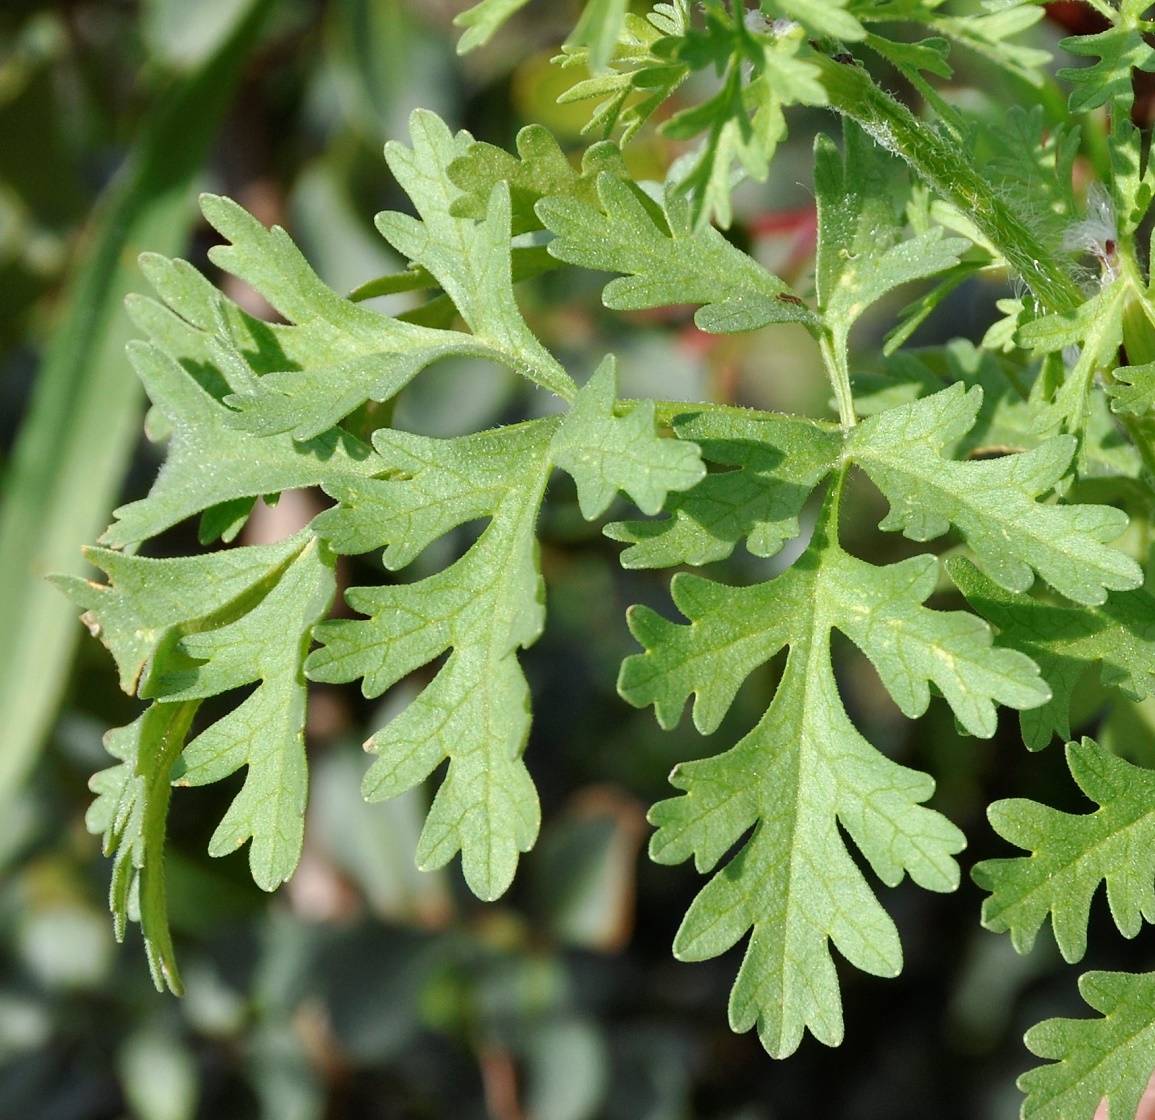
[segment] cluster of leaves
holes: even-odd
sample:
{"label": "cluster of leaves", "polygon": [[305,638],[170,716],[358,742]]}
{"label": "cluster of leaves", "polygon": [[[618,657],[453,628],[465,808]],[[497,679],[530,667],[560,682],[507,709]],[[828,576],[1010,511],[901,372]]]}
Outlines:
{"label": "cluster of leaves", "polygon": [[[306,681],[360,682],[370,697],[444,657],[410,705],[371,737],[365,797],[392,798],[446,766],[417,848],[421,867],[442,867],[460,851],[465,882],[483,900],[504,893],[539,829],[538,799],[523,756],[530,725],[530,693],[518,659],[546,624],[534,525],[554,467],[573,476],[582,515],[601,519],[620,492],[646,516],[605,525],[629,568],[693,567],[726,559],[741,542],[756,557],[773,557],[813,523],[791,566],[766,582],[743,587],[679,572],[670,587],[684,623],[635,607],[628,624],[643,649],[622,664],[620,694],[672,727],[691,695],[697,730],[716,730],[746,677],[788,649],[765,715],[731,749],[675,768],[676,796],[653,807],[652,858],[714,873],[686,913],[674,945],[680,959],[714,958],[750,934],[729,1007],[734,1030],[756,1029],[771,1055],[791,1054],[807,1031],[830,1045],[842,1039],[842,1013],[831,945],[860,970],[890,977],[903,965],[898,933],[847,844],[883,883],[954,889],[963,834],[927,803],[934,780],[883,755],[854,724],[841,697],[831,642],[836,629],[866,656],[901,712],[916,719],[938,694],[970,736],[994,735],[997,704],[1018,710],[1029,748],[1071,736],[1071,699],[1088,666],[1102,662],[1102,684],[1136,700],[1149,693],[1155,668],[1155,606],[1136,558],[1117,544],[1129,521],[1121,508],[1079,498],[1089,477],[1149,500],[1147,416],[1155,402],[1155,311],[1133,239],[1153,195],[1131,111],[1131,69],[1155,69],[1138,2],[1110,11],[1111,29],[1067,44],[1102,61],[1072,72],[1071,111],[1110,107],[1109,238],[1101,214],[1060,245],[1008,212],[1007,183],[1048,182],[1033,198],[1045,218],[1072,218],[1076,133],[1046,130],[1041,112],[1011,117],[984,177],[967,156],[975,131],[923,76],[949,77],[948,38],[990,58],[1016,77],[1040,81],[1041,53],[1007,41],[1041,16],[1037,5],[1000,4],[983,16],[946,17],[934,0],[764,3],[758,13],[712,1],[699,22],[681,0],[639,18],[611,0],[590,0],[564,60],[593,67],[571,98],[602,98],[591,125],[630,138],[693,71],[716,70],[719,92],[662,125],[673,139],[707,138],[658,185],[634,182],[613,139],[596,142],[575,168],[543,127],[525,128],[513,156],[416,112],[409,145],[390,142],[385,160],[417,212],[379,214],[376,227],[412,268],[359,294],[429,287],[440,293],[416,311],[392,318],[338,296],[321,283],[282,229],[267,230],[226,199],[206,197],[203,212],[226,241],[211,259],[261,292],[285,322],[258,322],[181,261],[144,261],[159,298],[131,304],[144,335],[130,354],[154,404],[149,431],[168,440],[168,458],[149,497],[123,507],[90,558],[109,581],[59,580],[116,659],[123,684],[151,706],[106,741],[119,764],[96,777],[89,823],[115,861],[111,901],[118,929],[139,920],[157,983],[180,988],[165,912],[162,845],[172,786],[208,784],[246,767],[245,781],[209,843],[213,855],[250,843],[253,879],[268,890],[290,877],[300,856],[307,777],[304,743]],[[616,274],[602,295],[611,310],[694,304],[699,329],[723,334],[794,322],[812,334],[830,379],[838,421],[699,404],[620,400],[612,355],[580,387],[525,324],[513,281],[562,263]],[[1125,936],[1154,918],[1150,775],[1087,740],[1067,747],[1072,774],[1101,809],[1084,818],[1020,800],[991,807],[995,830],[1033,854],[981,863],[974,876],[990,893],[982,920],[1026,950],[1049,913],[1066,958],[1083,955],[1089,903],[1101,879]],[[1027,1044],[1054,1063],[1024,1077],[1030,1116],[1089,1115],[1099,1098],[1132,1112],[1155,1059],[1152,978],[1089,973],[1082,990],[1102,1020],[1040,1024]],[[818,238],[813,293],[795,291],[717,231],[730,220],[735,173],[763,177],[792,104],[832,105],[846,116],[841,146],[819,135],[813,156]],[[421,370],[450,355],[503,364],[540,390],[532,419],[444,440],[379,425],[382,410]],[[983,343],[912,355],[898,347],[967,275],[1024,260],[1036,269]],[[259,497],[318,486],[334,503],[288,541],[161,560],[135,555],[140,544],[198,514],[202,544],[233,541]],[[954,546],[945,571],[972,611],[926,604],[945,584],[934,552],[873,565],[840,544],[839,504],[850,472],[864,474],[890,505],[879,529]],[[936,282],[897,327],[880,377],[851,382],[850,331],[869,309],[908,282]],[[357,618],[328,619],[337,557],[378,552],[395,581],[344,593]],[[903,74],[941,118],[927,127],[874,83],[846,46],[862,45]],[[404,572],[437,540],[479,520],[485,525],[460,556],[430,575]],[[465,48],[484,42],[525,0],[486,0],[463,15]],[[866,29],[900,17],[937,35],[920,43],[896,42]],[[1075,283],[1077,250],[1102,264],[1089,295]],[[240,701],[222,716],[202,702],[223,693]]]}

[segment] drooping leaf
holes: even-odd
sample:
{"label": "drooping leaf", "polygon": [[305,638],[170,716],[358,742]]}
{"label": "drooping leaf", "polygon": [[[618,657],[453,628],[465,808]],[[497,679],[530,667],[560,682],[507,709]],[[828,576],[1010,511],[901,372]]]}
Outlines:
{"label": "drooping leaf", "polygon": [[112,730],[105,737],[106,750],[121,763],[94,775],[88,784],[97,797],[85,817],[88,831],[103,834],[103,854],[114,857],[109,899],[117,940],[123,940],[129,920],[139,920],[152,978],[159,991],[166,987],[180,995],[182,988],[168,922],[164,875],[164,842],[171,788],[170,775],[199,702],[152,704],[133,724]]}
{"label": "drooping leaf", "polygon": [[1155,774],[1125,761],[1086,739],[1067,745],[1067,761],[1078,787],[1100,807],[1090,814],[1069,814],[1023,798],[992,803],[987,813],[995,830],[1005,839],[1032,852],[1029,856],[985,860],[973,868],[974,881],[991,893],[983,905],[983,925],[997,932],[1009,932],[1019,952],[1029,951],[1042,924],[1050,915],[1058,948],[1069,963],[1081,959],[1086,948],[1087,926],[1092,898],[1104,882],[1113,920],[1125,937],[1135,937],[1144,921],[1155,922]]}

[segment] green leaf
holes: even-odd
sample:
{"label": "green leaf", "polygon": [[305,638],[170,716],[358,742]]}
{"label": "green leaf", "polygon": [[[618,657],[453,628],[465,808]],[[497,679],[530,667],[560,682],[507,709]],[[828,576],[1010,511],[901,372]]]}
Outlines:
{"label": "green leaf", "polygon": [[447,125],[431,112],[416,110],[410,117],[411,149],[393,140],[384,148],[390,170],[415,205],[421,220],[391,210],[377,214],[376,227],[400,253],[427,269],[438,281],[478,341],[490,345],[517,373],[569,401],[575,393],[573,382],[549,352],[538,342],[521,317],[512,288],[510,259],[511,207],[508,187],[503,183],[496,184],[489,198],[486,220],[479,222],[452,216],[452,205],[460,193],[448,179],[447,168],[456,159],[467,154],[474,140],[464,130],[453,137]]}
{"label": "green leaf", "polygon": [[489,515],[489,524],[468,553],[439,573],[410,584],[348,590],[346,600],[368,620],[334,620],[316,628],[323,647],[311,655],[306,670],[314,680],[347,681],[362,677],[364,694],[373,696],[450,649],[449,657],[418,697],[366,744],[378,757],[362,789],[369,800],[385,800],[424,780],[447,757],[450,767],[432,806],[417,849],[420,867],[442,867],[460,850],[467,884],[482,899],[498,898],[511,882],[520,852],[530,849],[537,835],[540,813],[534,788],[521,757],[529,730],[529,693],[516,653],[536,640],[544,623],[543,590],[532,529],[550,468],[549,447],[558,422],[552,418],[449,442],[382,430],[374,437],[380,455],[399,476],[362,485],[360,508],[333,510],[318,524],[342,546],[370,547],[390,543],[399,549],[388,561],[399,567],[423,545],[461,522]]}
{"label": "green leaf", "polygon": [[[79,632],[69,605],[43,578],[46,572],[83,573],[80,550],[106,523],[137,439],[141,396],[134,378],[125,376],[123,348],[132,331],[122,308],[126,293],[140,285],[134,259],[142,250],[181,251],[196,217],[191,193],[240,74],[274,4],[269,0],[249,0],[236,6],[226,34],[212,55],[183,77],[155,71],[139,84],[137,106],[149,106],[134,128],[134,144],[95,209],[80,252],[68,267],[69,283],[58,303],[60,314],[43,333],[46,342],[19,437],[5,459],[0,498],[0,648],[12,652],[0,682],[0,813],[26,777],[49,729],[68,678],[68,668]],[[9,136],[8,149],[15,153],[21,143]]]}
{"label": "green leaf", "polygon": [[1146,72],[1155,72],[1155,51],[1145,40],[1142,32],[1136,24],[1146,5],[1129,4],[1121,10],[1119,22],[1097,34],[1068,37],[1060,42],[1060,47],[1077,56],[1095,57],[1100,60],[1089,66],[1059,69],[1057,76],[1073,83],[1074,87],[1069,99],[1069,112],[1078,113],[1111,104],[1113,113],[1129,115],[1134,99],[1132,71],[1136,69]]}
{"label": "green leaf", "polygon": [[142,696],[169,702],[202,699],[260,681],[258,688],[232,711],[199,734],[183,751],[173,777],[177,785],[203,785],[220,780],[246,765],[246,780],[209,842],[210,856],[230,855],[251,838],[249,862],[254,881],[264,890],[273,890],[294,873],[302,848],[307,775],[304,745],[305,687],[302,665],[313,638],[313,627],[325,614],[334,594],[333,564],[322,543],[310,538],[296,553],[265,598],[235,621],[186,634],[171,630],[161,644],[139,689]]}
{"label": "green leaf", "polygon": [[97,797],[85,817],[88,831],[103,834],[103,854],[114,857],[109,899],[117,940],[123,940],[129,920],[139,920],[153,981],[159,991],[166,986],[179,995],[182,990],[168,923],[164,878],[164,844],[166,820],[171,791],[170,773],[199,704],[195,702],[153,704],[133,724],[107,732],[104,746],[121,764],[95,774],[88,784]]}
{"label": "green leaf", "polygon": [[982,390],[976,386],[966,391],[960,383],[932,396],[866,419],[848,437],[848,450],[890,502],[891,510],[880,526],[885,530],[902,529],[906,537],[923,542],[941,536],[953,524],[977,555],[988,575],[1007,590],[1024,591],[1031,585],[1034,571],[1066,597],[1087,606],[1103,603],[1109,590],[1131,590],[1143,584],[1142,570],[1131,557],[1103,543],[1115,539],[1128,524],[1125,513],[1108,506],[1043,504],[1038,501],[1064,477],[1076,448],[1073,437],[1057,435],[1025,453],[963,463],[942,457],[942,448],[970,431],[982,403]]}
{"label": "green leaf", "polygon": [[919,605],[934,590],[936,562],[927,555],[878,569],[844,553],[832,539],[836,501],[830,498],[806,553],[790,570],[770,583],[735,590],[688,574],[674,577],[673,599],[690,624],[676,626],[644,607],[632,608],[629,626],[646,651],[624,661],[618,688],[634,706],[652,705],[662,726],[674,726],[689,695],[695,694],[694,723],[703,733],[716,729],[745,677],[787,644],[791,650],[773,701],[762,720],[738,745],[720,756],[677,766],[670,780],[686,794],[653,807],[652,857],[673,864],[693,856],[699,870],[709,870],[753,827],[741,848],[707,885],[690,908],[674,943],[678,957],[696,960],[721,954],[754,928],[730,1001],[731,1026],[740,1031],[755,1025],[770,1054],[784,1057],[797,1047],[806,1028],[828,1045],[840,1041],[842,1030],[839,992],[828,941],[859,968],[878,975],[896,975],[902,964],[897,932],[848,853],[838,825],[844,827],[882,881],[895,886],[907,873],[927,889],[953,890],[959,874],[951,855],[963,847],[962,835],[947,820],[920,805],[933,793],[933,781],[882,756],[857,732],[843,708],[831,663],[830,631],[841,629],[868,655],[899,706],[912,717],[926,710],[932,681],[970,731],[989,736],[995,729],[995,701],[1023,707],[1043,702],[1049,695],[1032,662],[1017,651],[992,651],[990,629],[972,615],[931,611]]}
{"label": "green leaf", "polygon": [[1120,367],[1113,371],[1114,384],[1109,386],[1112,411],[1119,414],[1142,415],[1155,410],[1155,362]]}
{"label": "green leaf", "polygon": [[454,21],[455,26],[467,28],[457,44],[457,54],[464,54],[486,44],[503,24],[514,14],[528,3],[528,0],[481,0],[481,2],[455,16]]}
{"label": "green leaf", "polygon": [[674,419],[673,428],[680,439],[694,440],[706,460],[729,469],[707,474],[693,489],[670,495],[665,507],[670,516],[654,520],[617,522],[606,526],[605,535],[631,544],[619,557],[625,568],[672,567],[682,563],[700,565],[727,558],[743,538],[751,554],[768,558],[799,533],[799,514],[812,489],[836,466],[843,446],[840,435],[808,421],[782,416],[752,416],[741,409],[692,412]]}
{"label": "green leaf", "polygon": [[1101,1100],[1106,1098],[1109,1120],[1128,1120],[1136,1116],[1155,1062],[1155,973],[1141,974],[1090,972],[1081,976],[1078,989],[1089,1006],[1104,1016],[1098,1019],[1049,1019],[1028,1030],[1025,1040],[1033,1054],[1058,1063],[1033,1069],[1019,1078],[1018,1085],[1027,1095],[1022,1112],[1024,1120],[1065,1120],[1069,1117],[1091,1116]]}
{"label": "green leaf", "polygon": [[814,174],[818,208],[818,252],[815,277],[820,312],[839,352],[844,351],[851,326],[871,304],[896,287],[955,268],[969,243],[959,238],[944,238],[941,227],[934,227],[904,241],[894,201],[897,160],[875,145],[862,129],[848,121],[844,130],[844,155],[824,133],[816,136]]}
{"label": "green leaf", "polygon": [[[259,291],[292,326],[260,324],[207,293],[194,294],[192,285],[209,286],[189,270],[151,261],[150,271],[159,292],[174,311],[210,336],[221,336],[215,348],[230,350],[234,365],[256,373],[236,385],[224,402],[240,413],[228,422],[262,436],[291,431],[295,439],[308,440],[328,430],[367,400],[388,401],[419,372],[442,357],[462,354],[505,362],[508,353],[461,332],[428,328],[382,315],[339,296],[320,280],[282,228],[267,229],[231,200],[204,195],[201,205],[209,221],[231,243],[210,250],[212,261]],[[171,330],[161,334],[161,342],[174,357],[183,358],[192,341],[177,343]],[[508,227],[499,211],[497,236],[503,238],[507,286],[509,281]]]}
{"label": "green leaf", "polygon": [[[691,27],[689,0],[678,0],[673,4],[658,4],[645,18],[626,12],[610,69],[577,82],[558,98],[559,105],[602,98],[581,133],[609,136],[620,127],[623,147],[670,97],[691,71],[690,65],[678,58],[679,50]],[[553,61],[563,68],[589,67],[589,50],[567,42]]]}
{"label": "green leaf", "polygon": [[1061,423],[1073,433],[1082,434],[1089,423],[1094,378],[1097,374],[1116,365],[1119,348],[1123,341],[1124,314],[1132,292],[1127,278],[1121,278],[1102,289],[1072,312],[1044,316],[1023,326],[1018,333],[1018,343],[1038,355],[1061,352],[1068,347],[1078,347],[1078,358],[1067,371],[1049,409],[1036,409],[1036,425],[1041,428]]}
{"label": "green leaf", "polygon": [[145,667],[169,628],[190,620],[210,617],[246,595],[267,593],[266,582],[301,545],[293,538],[277,544],[229,550],[188,558],[150,559],[99,548],[85,549],[86,558],[110,577],[108,585],[69,576],[54,576],[54,581],[86,614],[82,617],[92,633],[110,650],[119,668],[121,688],[134,694]]}
{"label": "green leaf", "polygon": [[595,182],[602,172],[625,179],[627,172],[618,146],[610,141],[597,142],[583,151],[580,171],[574,168],[552,134],[541,125],[529,125],[519,131],[516,139],[517,157],[493,145],[477,141],[448,165],[446,172],[453,184],[464,193],[451,204],[450,213],[455,217],[484,220],[494,186],[500,182],[507,182],[511,201],[511,230],[514,236],[542,228],[542,224],[534,208],[542,198],[557,196],[573,198],[592,207],[600,206]]}
{"label": "green leaf", "polygon": [[694,321],[702,330],[728,333],[755,329],[773,322],[799,322],[814,327],[819,321],[787,285],[735,247],[710,225],[692,229],[688,203],[672,194],[667,194],[664,230],[627,185],[605,173],[597,181],[601,212],[575,199],[549,198],[538,204],[538,214],[557,238],[548,245],[552,256],[583,267],[627,274],[607,283],[602,302],[615,310],[631,310],[700,302]]}
{"label": "green leaf", "polygon": [[588,0],[578,23],[568,39],[570,45],[588,47],[590,68],[596,72],[604,70],[614,52],[628,8],[628,0]]}
{"label": "green leaf", "polygon": [[[155,983],[180,990],[167,922],[163,870],[165,825],[172,781],[187,785],[218,780],[247,765],[246,781],[210,842],[210,854],[228,855],[251,836],[250,865],[258,885],[271,890],[290,876],[300,854],[307,782],[303,746],[305,692],[301,664],[310,643],[313,624],[325,613],[333,593],[332,558],[307,531],[279,544],[221,551],[197,557],[156,560],[91,549],[90,555],[112,578],[108,587],[60,576],[57,580],[75,602],[87,608],[86,619],[117,658],[123,686],[155,701],[133,725],[110,732],[105,745],[122,764],[95,776],[90,786],[98,795],[86,818],[90,831],[104,833],[105,853],[115,855],[110,902],[119,938],[129,917],[140,919]],[[185,746],[190,726],[202,700],[260,680],[253,694]]]}
{"label": "green leaf", "polygon": [[1101,883],[1106,883],[1107,898],[1115,924],[1125,937],[1135,937],[1144,921],[1155,922],[1155,774],[1125,761],[1088,739],[1067,745],[1067,762],[1080,789],[1101,807],[1088,815],[1068,814],[1023,798],[992,803],[987,814],[998,835],[1031,852],[1031,856],[986,860],[976,865],[972,873],[977,885],[992,893],[983,906],[983,925],[997,932],[1009,931],[1018,952],[1029,951],[1042,924],[1050,915],[1058,948],[1067,962],[1079,961],[1085,952],[1090,904]]}
{"label": "green leaf", "polygon": [[851,41],[863,39],[866,33],[860,22],[848,9],[851,5],[845,0],[777,0],[776,6],[814,32],[836,39]]}
{"label": "green leaf", "polygon": [[168,456],[148,497],[116,509],[117,520],[100,539],[113,548],[139,543],[193,515],[221,503],[313,485],[341,478],[368,477],[382,469],[366,446],[337,428],[306,442],[296,442],[287,434],[259,436],[229,426],[233,413],[210,394],[182,364],[154,346],[139,341],[129,345],[129,356],[157,409],[172,426]]}
{"label": "green leaf", "polygon": [[975,609],[997,629],[1003,644],[1022,651],[1034,659],[1053,693],[1050,703],[1020,715],[1024,741],[1032,751],[1045,747],[1056,734],[1065,740],[1070,738],[1070,703],[1078,683],[1092,663],[1101,662],[1101,682],[1108,687],[1116,687],[1133,700],[1140,700],[1155,691],[1155,600],[1144,590],[1112,593],[1100,607],[1075,607],[1046,602],[1029,596],[1011,594],[984,577],[973,565],[959,556],[946,561],[949,575]]}
{"label": "green leaf", "polygon": [[572,409],[564,416],[550,445],[554,463],[572,475],[577,484],[579,506],[584,517],[589,521],[603,514],[618,491],[626,492],[644,513],[656,515],[662,508],[670,491],[689,491],[706,474],[697,447],[691,442],[661,439],[657,434],[653,401],[635,403],[625,415],[615,416],[614,407],[617,397],[616,362],[608,355],[579,393]]}
{"label": "green leaf", "polygon": [[969,13],[963,16],[947,16],[936,10],[928,21],[934,28],[1032,86],[1041,87],[1045,82],[1044,70],[1052,60],[1051,53],[1038,47],[1010,42],[1012,38],[1030,29],[1044,17],[1043,7],[1028,1],[981,14]]}

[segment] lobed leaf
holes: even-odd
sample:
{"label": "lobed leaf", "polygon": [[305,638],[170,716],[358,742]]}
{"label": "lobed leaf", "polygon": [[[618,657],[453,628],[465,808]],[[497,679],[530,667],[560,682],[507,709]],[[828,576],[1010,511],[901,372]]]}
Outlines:
{"label": "lobed leaf", "polygon": [[[363,692],[372,696],[449,650],[449,656],[422,694],[366,744],[379,758],[366,776],[363,791],[369,800],[389,799],[425,779],[447,757],[450,765],[420,837],[417,862],[427,869],[444,865],[460,850],[467,883],[481,899],[497,898],[511,882],[520,852],[528,850],[536,839],[540,815],[536,794],[521,757],[529,730],[528,690],[515,653],[537,639],[544,621],[543,590],[532,529],[550,467],[549,448],[556,424],[551,420],[489,434],[491,462],[503,466],[503,484],[445,468],[433,447],[409,479],[379,482],[373,499],[388,511],[383,518],[362,522],[362,533],[375,521],[382,526],[376,544],[389,543],[394,530],[410,518],[434,532],[460,517],[490,515],[489,524],[466,555],[439,573],[408,585],[350,589],[345,599],[368,620],[332,620],[316,628],[322,647],[308,659],[309,677],[326,682],[363,678]],[[419,444],[418,437],[406,437],[402,443]]]}
{"label": "lobed leaf", "polygon": [[1022,1110],[1023,1120],[1064,1120],[1068,1117],[1092,1115],[1101,1101],[1107,1102],[1106,1120],[1132,1120],[1137,1114],[1155,1062],[1155,974],[1088,972],[1079,979],[1079,990],[1088,1005],[1103,1016],[1097,1019],[1049,1019],[1034,1026],[1026,1034],[1025,1041],[1032,1053],[1056,1063],[1031,1070],[1019,1078],[1018,1087],[1027,1094]]}
{"label": "lobed leaf", "polygon": [[312,642],[314,625],[326,614],[334,592],[333,561],[322,543],[313,538],[302,545],[262,601],[235,621],[185,634],[170,631],[158,649],[140,691],[142,696],[169,702],[202,699],[259,681],[255,691],[224,717],[201,732],[186,746],[172,775],[176,785],[197,786],[218,781],[247,766],[245,782],[209,841],[210,856],[228,855],[251,839],[249,863],[254,881],[264,890],[273,890],[292,875],[301,855],[307,786],[304,734],[306,694],[302,664]]}
{"label": "lobed leaf", "polygon": [[297,442],[288,433],[262,436],[231,427],[232,412],[201,385],[180,362],[151,344],[137,342],[129,344],[129,356],[154,405],[171,427],[168,455],[147,498],[119,507],[114,513],[117,519],[100,540],[111,548],[138,544],[193,515],[222,503],[316,485],[331,479],[370,477],[381,469],[368,448],[348,433],[334,428],[310,440]]}
{"label": "lobed leaf", "polygon": [[451,216],[479,220],[485,219],[494,186],[500,182],[507,182],[511,201],[511,232],[515,236],[543,228],[534,208],[545,197],[573,198],[591,207],[599,206],[596,183],[598,176],[604,173],[620,178],[628,177],[626,168],[617,144],[607,141],[593,144],[583,152],[580,171],[574,168],[549,130],[535,123],[519,130],[516,139],[517,156],[493,145],[477,141],[446,167],[446,175],[462,193],[450,206]]}
{"label": "lobed leaf", "polygon": [[837,465],[842,448],[841,436],[812,423],[785,416],[755,416],[739,410],[712,410],[675,417],[673,428],[679,439],[694,439],[707,461],[729,469],[708,473],[693,489],[669,495],[665,508],[669,516],[653,520],[616,522],[605,527],[606,536],[631,544],[619,557],[626,568],[672,567],[683,563],[699,565],[725,559],[743,538],[751,555],[771,557],[800,532],[799,513],[814,487]]}
{"label": "lobed leaf", "polygon": [[662,863],[694,858],[699,871],[709,870],[740,841],[740,849],[703,889],[685,917],[674,950],[684,960],[720,955],[754,929],[730,1001],[731,1026],[740,1031],[757,1025],[762,1042],[775,1057],[792,1053],[806,1029],[830,1045],[841,1039],[840,1001],[829,942],[858,967],[879,975],[896,975],[902,964],[897,932],[851,858],[837,826],[841,823],[883,882],[895,886],[906,873],[928,889],[951,890],[958,880],[952,855],[963,847],[962,835],[947,820],[920,805],[933,793],[932,779],[887,760],[857,732],[842,706],[830,658],[830,630],[838,627],[865,651],[902,710],[913,717],[925,711],[933,682],[969,731],[989,737],[995,729],[995,702],[1029,708],[1050,696],[1033,663],[1018,651],[992,650],[990,628],[969,614],[930,611],[921,605],[935,587],[935,561],[926,556],[878,569],[843,552],[833,538],[837,485],[824,508],[808,550],[790,570],[769,583],[736,589],[688,575],[675,576],[672,596],[689,625],[672,624],[643,606],[630,610],[630,628],[646,650],[624,661],[618,690],[634,706],[652,705],[662,726],[674,726],[689,695],[695,695],[694,724],[705,733],[717,728],[745,676],[789,644],[786,668],[765,717],[738,745],[720,756],[677,766],[670,781],[686,793],[653,807],[651,857]]}
{"label": "lobed leaf", "polygon": [[888,530],[901,529],[908,538],[920,541],[935,539],[954,525],[977,555],[988,575],[1009,591],[1024,591],[1031,585],[1034,571],[1064,595],[1083,605],[1104,603],[1108,590],[1130,590],[1142,585],[1142,571],[1131,557],[1106,545],[1126,528],[1126,514],[1107,505],[1046,505],[1037,501],[1063,479],[1075,451],[1075,439],[1059,435],[1024,453],[965,463],[943,458],[941,448],[964,435],[973,425],[982,401],[982,389],[958,384],[931,396],[866,419],[848,437],[848,451],[885,495],[892,508],[879,527]]}
{"label": "lobed leaf", "polygon": [[1047,745],[1055,734],[1066,740],[1070,738],[1070,704],[1077,684],[1094,662],[1101,662],[1100,678],[1104,686],[1118,688],[1137,702],[1155,690],[1155,600],[1144,590],[1112,593],[1100,607],[1073,607],[1010,593],[989,580],[963,557],[947,560],[948,573],[975,610],[995,626],[1003,643],[1032,657],[1053,692],[1050,702],[1019,715],[1025,744],[1034,751]]}
{"label": "lobed leaf", "polygon": [[1043,922],[1050,915],[1059,949],[1067,962],[1079,961],[1086,948],[1087,925],[1092,898],[1104,881],[1112,917],[1124,937],[1135,937],[1144,921],[1155,922],[1155,774],[1118,758],[1088,739],[1067,745],[1067,762],[1080,789],[1101,807],[1087,815],[1068,814],[1023,798],[992,803],[987,814],[996,831],[1005,839],[1032,852],[1030,856],[987,860],[976,865],[972,873],[977,885],[991,892],[983,907],[983,925],[997,932],[1009,932],[1018,952],[1029,951]]}
{"label": "lobed leaf", "polygon": [[697,447],[691,442],[660,439],[655,428],[655,405],[651,400],[633,404],[626,415],[616,416],[613,408],[617,398],[616,362],[608,355],[578,394],[571,410],[563,418],[550,444],[553,462],[572,475],[577,484],[579,507],[587,521],[602,515],[619,490],[625,492],[645,514],[658,514],[671,491],[690,491],[706,473]]}
{"label": "lobed leaf", "polygon": [[800,322],[814,327],[818,320],[788,286],[730,243],[713,226],[691,227],[689,206],[684,200],[668,194],[661,223],[626,184],[604,172],[596,182],[601,212],[574,198],[547,198],[538,204],[538,212],[545,225],[558,237],[548,245],[551,256],[584,267],[627,274],[606,284],[602,301],[612,309],[631,310],[689,303],[701,304],[694,320],[702,330],[727,333],[755,329],[773,322]]}

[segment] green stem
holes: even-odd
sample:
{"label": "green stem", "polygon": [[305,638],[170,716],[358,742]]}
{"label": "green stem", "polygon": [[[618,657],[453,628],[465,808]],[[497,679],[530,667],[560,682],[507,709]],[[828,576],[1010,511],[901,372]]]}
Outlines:
{"label": "green stem", "polygon": [[907,108],[879,88],[861,66],[838,63],[817,53],[812,59],[819,67],[831,107],[854,120],[880,145],[903,159],[931,188],[955,205],[992,242],[1047,311],[1071,311],[1084,303],[1084,296],[1057,258],[1012,210],[997,198],[991,186],[972,165],[970,154],[914,116]]}
{"label": "green stem", "polygon": [[847,358],[847,345],[845,331],[835,332],[824,330],[818,340],[820,352],[833,390],[841,427],[845,432],[857,424],[857,417],[855,412]]}

